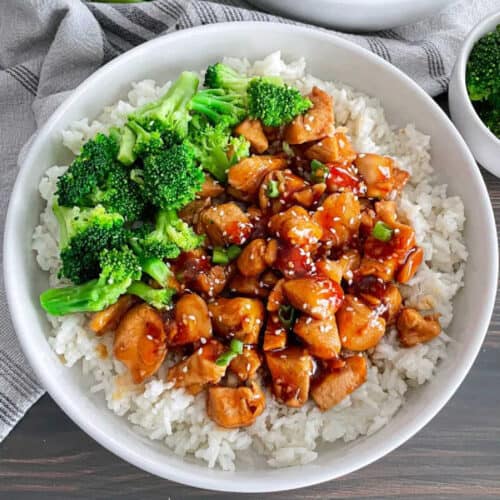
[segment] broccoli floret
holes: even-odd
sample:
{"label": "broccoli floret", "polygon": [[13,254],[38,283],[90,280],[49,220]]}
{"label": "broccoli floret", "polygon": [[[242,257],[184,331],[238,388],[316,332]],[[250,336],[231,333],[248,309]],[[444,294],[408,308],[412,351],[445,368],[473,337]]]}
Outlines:
{"label": "broccoli floret", "polygon": [[467,88],[471,101],[480,101],[488,99],[491,95],[500,91],[500,25],[497,25],[496,30],[483,36],[474,46],[471,52],[467,63],[466,78]]}
{"label": "broccoli floret", "polygon": [[174,210],[160,210],[157,215],[155,231],[149,235],[146,239],[155,240],[162,242],[175,244],[181,251],[187,251],[192,250],[200,246],[204,240],[203,236],[197,235],[189,225],[182,220]]}
{"label": "broccoli floret", "polygon": [[220,88],[232,91],[238,94],[245,94],[249,83],[251,79],[250,77],[243,76],[233,69],[222,63],[216,63],[216,64],[209,66],[206,71],[205,76],[204,85],[209,88],[215,89]]}
{"label": "broccoli floret", "polygon": [[172,288],[163,288],[159,289],[153,288],[141,281],[134,281],[127,290],[127,293],[133,295],[137,296],[149,304],[157,309],[163,309],[171,305],[172,297],[176,292],[176,290]]}
{"label": "broccoli floret", "polygon": [[298,115],[302,114],[309,109],[312,105],[310,100],[302,96],[298,90],[292,87],[285,85],[280,85],[270,82],[263,78],[256,78],[251,81],[247,89],[248,95],[248,107],[250,117],[259,119],[265,126],[276,127],[289,123]]}
{"label": "broccoli floret", "polygon": [[195,94],[191,101],[190,106],[192,110],[205,116],[214,124],[223,123],[228,126],[232,126],[242,121],[245,117],[247,113],[243,96],[239,94],[228,92],[222,89],[207,89],[199,91]]}
{"label": "broccoli floret", "polygon": [[221,63],[217,63],[206,70],[205,85],[213,89],[223,89],[240,96],[248,108],[248,115],[253,118],[260,119],[265,126],[275,127],[287,124],[297,116],[308,110],[312,105],[310,100],[302,96],[298,90],[286,85],[280,77],[248,77],[239,74],[234,70]]}
{"label": "broccoli floret", "polygon": [[136,220],[142,213],[145,206],[145,202],[141,192],[136,183],[132,182],[127,169],[116,160],[118,144],[114,130],[109,137],[102,134],[98,134],[84,145],[80,154],[72,163],[66,173],[58,179],[57,188],[58,203],[62,206],[70,207],[74,206],[91,207],[101,203],[109,212],[118,212],[128,221]]}
{"label": "broccoli floret", "polygon": [[127,236],[123,228],[124,218],[116,213],[109,213],[101,206],[89,209],[72,208],[62,207],[56,203],[53,208],[54,213],[59,223],[60,235],[60,254],[62,265],[59,275],[69,279],[76,284],[80,284],[97,277],[100,271],[99,258],[100,252],[106,248],[118,248],[126,242]]}
{"label": "broccoli floret", "polygon": [[198,87],[199,81],[195,73],[188,72],[183,72],[180,76],[170,87],[163,97],[156,101],[147,104],[132,113],[129,117],[129,123],[134,122],[146,131],[159,133],[166,147],[179,142],[186,136],[190,117],[188,106]]}
{"label": "broccoli floret", "polygon": [[98,279],[93,279],[81,285],[50,289],[42,293],[40,297],[40,302],[45,311],[53,315],[62,315],[80,312],[92,312],[99,311],[116,302],[121,295],[127,292],[134,280],[140,279],[141,271],[136,255],[127,247],[111,249],[103,249],[99,255],[99,261],[100,273]]}
{"label": "broccoli floret", "polygon": [[133,150],[136,155],[140,157],[153,153],[163,147],[164,143],[160,133],[157,131],[148,132],[135,121],[129,121],[127,126],[136,134],[136,138]]}
{"label": "broccoli floret", "polygon": [[204,180],[204,174],[195,161],[193,148],[186,144],[173,145],[170,149],[159,151],[144,158],[144,163],[142,172],[135,170],[133,177],[138,185],[142,185],[144,196],[156,207],[164,209],[178,209],[195,199],[196,193],[200,190]]}
{"label": "broccoli floret", "polygon": [[210,125],[207,121],[195,116],[190,125],[190,130],[188,139],[193,147],[196,160],[201,164],[202,168],[208,172],[214,177],[221,182],[225,182],[227,177],[227,171],[231,166],[249,155],[250,143],[243,137],[232,137],[229,130],[225,125],[220,123],[214,126]]}

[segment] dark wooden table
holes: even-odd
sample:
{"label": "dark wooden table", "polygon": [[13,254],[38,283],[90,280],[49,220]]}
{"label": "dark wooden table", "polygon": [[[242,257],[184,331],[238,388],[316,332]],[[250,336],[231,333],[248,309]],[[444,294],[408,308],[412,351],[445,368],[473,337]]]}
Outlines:
{"label": "dark wooden table", "polygon": [[[464,383],[439,415],[417,435],[397,450],[372,465],[345,477],[309,488],[264,496],[275,499],[323,499],[358,498],[381,499],[386,498],[409,499],[473,499],[500,498],[500,300],[498,296],[495,309],[487,337],[479,356]],[[232,499],[235,495],[199,490],[157,478],[130,465],[108,452],[74,425],[48,396],[44,396],[31,410],[0,446],[0,499],[66,499],[71,498],[136,500],[145,498],[181,500],[187,498],[205,498]],[[500,232],[500,180],[482,170],[490,194]],[[243,495],[247,498],[261,498],[265,495]],[[443,96],[437,100],[444,108],[446,101]]]}

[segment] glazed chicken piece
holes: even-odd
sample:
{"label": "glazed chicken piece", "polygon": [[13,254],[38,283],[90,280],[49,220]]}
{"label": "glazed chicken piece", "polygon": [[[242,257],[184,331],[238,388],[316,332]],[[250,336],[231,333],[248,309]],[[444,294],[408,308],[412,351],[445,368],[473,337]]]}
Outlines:
{"label": "glazed chicken piece", "polygon": [[207,410],[208,416],[218,425],[225,428],[234,428],[245,427],[253,424],[258,416],[261,415],[265,407],[265,396],[257,383],[253,382],[250,387],[240,387],[236,388],[226,387],[210,387],[208,391]]}
{"label": "glazed chicken piece", "polygon": [[262,362],[257,350],[246,345],[243,352],[232,360],[229,365],[229,370],[236,374],[239,379],[244,382],[252,378],[260,367]]}
{"label": "glazed chicken piece", "polygon": [[311,94],[308,96],[313,105],[305,114],[297,116],[285,129],[284,136],[285,141],[291,144],[301,144],[321,139],[328,136],[332,136],[334,132],[334,116],[333,99],[329,94],[317,87],[313,87]]}
{"label": "glazed chicken piece", "polygon": [[208,306],[214,329],[219,334],[226,337],[233,337],[241,341],[245,344],[258,344],[260,330],[263,325],[265,311],[262,302],[256,299],[237,297],[235,298],[220,298],[209,304]]}
{"label": "glazed chicken piece", "polygon": [[293,246],[297,246],[301,247],[305,250],[309,250],[316,247],[323,234],[323,230],[321,226],[303,207],[298,206],[294,206],[283,212],[279,213],[270,218],[269,225],[269,229],[277,238],[282,240]]}
{"label": "glazed chicken piece", "polygon": [[405,347],[411,347],[421,343],[427,342],[438,336],[441,332],[441,327],[438,319],[439,315],[422,316],[416,309],[408,308],[404,308],[401,312],[397,320],[397,326],[400,343]]}
{"label": "glazed chicken piece", "polygon": [[345,363],[343,367],[337,369],[333,369],[328,373],[322,376],[319,381],[314,384],[311,390],[311,395],[317,405],[322,411],[326,411],[341,402],[347,396],[359,387],[366,381],[367,375],[367,364],[364,356],[352,356],[344,359]]}
{"label": "glazed chicken piece", "polygon": [[358,231],[360,224],[360,204],[356,196],[351,192],[330,194],[324,201],[320,208],[314,213],[313,220],[323,228],[323,234],[321,240],[330,242],[334,246],[339,246],[349,242]]}
{"label": "glazed chicken piece", "polygon": [[167,343],[171,346],[179,346],[197,342],[212,337],[212,327],[208,309],[206,302],[198,295],[194,293],[189,293],[184,295],[175,303],[174,314],[174,318],[167,323]]}
{"label": "glazed chicken piece", "polygon": [[400,283],[407,283],[415,275],[423,261],[424,256],[424,252],[422,248],[418,247],[414,247],[410,252],[407,257],[404,263],[398,271],[396,276],[396,280]]}
{"label": "glazed chicken piece", "polygon": [[332,319],[342,303],[343,297],[343,291],[339,284],[328,279],[327,278],[303,278],[295,279],[284,282],[283,289],[285,296],[293,307],[317,319],[321,320]]}
{"label": "glazed chicken piece", "polygon": [[339,149],[336,137],[332,136],[333,137],[326,137],[322,139],[306,149],[305,154],[306,158],[313,160],[317,160],[323,163],[335,162],[340,160]]}
{"label": "glazed chicken piece", "polygon": [[274,286],[270,293],[268,297],[267,306],[267,312],[276,312],[279,310],[280,306],[284,304],[286,300],[284,293],[284,286],[285,280],[281,278]]}
{"label": "glazed chicken piece", "polygon": [[271,374],[273,392],[278,400],[291,407],[300,407],[307,401],[309,393],[310,383],[310,379],[314,369],[314,365],[313,360],[306,349],[296,346],[292,346],[280,351],[266,352],[265,355],[267,365]]}
{"label": "glazed chicken piece", "polygon": [[366,184],[358,177],[356,167],[348,162],[344,161],[342,162],[329,163],[327,166],[329,170],[328,176],[326,180],[326,184],[328,192],[335,193],[339,192],[350,191],[357,195],[366,195]]}
{"label": "glazed chicken piece", "polygon": [[195,230],[198,234],[203,234],[204,228],[200,221],[200,217],[203,210],[211,206],[211,198],[207,197],[202,199],[197,199],[191,202],[184,207],[179,211],[179,216],[182,220],[188,224],[193,226]]}
{"label": "glazed chicken piece", "polygon": [[269,172],[286,168],[288,162],[285,158],[278,156],[263,156],[251,156],[242,160],[238,163],[230,168],[228,172],[228,182],[230,189],[227,191],[236,198],[245,201],[250,201],[256,197],[261,183],[264,178]]}
{"label": "glazed chicken piece", "polygon": [[210,267],[208,271],[199,274],[191,283],[192,289],[200,293],[204,296],[210,298],[216,297],[222,292],[234,273],[234,266],[230,265],[226,266],[216,265]]}
{"label": "glazed chicken piece", "polygon": [[201,189],[197,194],[197,198],[214,198],[219,196],[224,193],[224,187],[216,180],[211,176],[205,173],[205,179],[202,185]]}
{"label": "glazed chicken piece", "polygon": [[342,347],[354,351],[364,351],[377,345],[384,334],[386,323],[383,317],[380,316],[376,309],[372,309],[355,296],[347,294],[342,305],[338,311],[336,316],[338,329]]}
{"label": "glazed chicken piece", "polygon": [[167,379],[169,382],[173,382],[176,388],[185,388],[186,391],[193,395],[197,394],[203,390],[204,386],[210,383],[218,383],[225,374],[226,370],[226,366],[219,366],[215,363],[217,359],[225,350],[223,344],[212,338],[207,341],[207,343],[198,348],[192,355],[178,363],[169,369]]}
{"label": "glazed chicken piece", "polygon": [[316,264],[318,275],[325,277],[340,284],[342,279],[349,281],[352,280],[353,275],[353,271],[359,268],[360,262],[360,253],[353,249],[344,252],[339,260],[333,260],[326,258],[319,260]]}
{"label": "glazed chicken piece", "polygon": [[243,244],[249,237],[253,228],[248,217],[236,203],[232,202],[228,202],[220,205],[212,206],[202,211],[200,219],[205,231],[213,245],[217,245],[221,246],[234,244],[239,245]]}
{"label": "glazed chicken piece", "polygon": [[247,277],[238,273],[231,279],[228,286],[230,291],[235,294],[240,295],[265,298],[269,295],[271,287],[267,285],[261,280],[259,276],[253,276]]}
{"label": "glazed chicken piece", "polygon": [[310,354],[321,359],[330,359],[334,358],[339,354],[341,347],[336,321],[334,316],[327,319],[315,319],[309,316],[304,315],[297,320],[293,328],[294,333],[302,339],[306,344]]}
{"label": "glazed chicken piece", "polygon": [[[269,173],[265,176],[260,186],[258,195],[259,199],[259,205],[262,211],[269,214],[277,213],[294,203],[294,195],[298,192],[304,189],[307,185],[304,179],[294,174],[289,169],[283,170],[276,170]],[[274,195],[269,194],[275,190]]]}
{"label": "glazed chicken piece", "polygon": [[140,383],[156,372],[162,363],[167,353],[166,336],[161,316],[155,309],[144,303],[131,308],[122,318],[115,333],[114,342],[114,357],[124,363],[130,371],[134,383]]}
{"label": "glazed chicken piece", "polygon": [[246,138],[250,143],[252,151],[258,154],[264,153],[269,148],[269,143],[259,119],[246,119],[234,128],[234,132],[236,135],[240,135]]}
{"label": "glazed chicken piece", "polygon": [[389,157],[368,153],[363,153],[358,155],[354,162],[360,174],[367,186],[366,196],[370,198],[389,199],[394,191],[398,192],[404,187],[409,177],[408,173],[395,167],[393,159]]}
{"label": "glazed chicken piece", "polygon": [[111,331],[115,331],[122,318],[125,314],[137,301],[136,297],[129,295],[124,295],[119,298],[117,302],[103,310],[93,314],[89,324],[90,329],[98,335],[102,335],[107,332]]}
{"label": "glazed chicken piece", "polygon": [[247,245],[243,249],[236,262],[239,271],[244,277],[257,276],[264,272],[266,268],[273,264],[277,257],[278,246],[276,240],[272,240],[268,243],[263,239],[254,239]]}
{"label": "glazed chicken piece", "polygon": [[268,351],[281,350],[285,348],[287,344],[288,332],[284,327],[276,313],[271,313],[268,317],[264,334],[263,351]]}
{"label": "glazed chicken piece", "polygon": [[311,208],[319,203],[320,200],[327,187],[325,183],[319,183],[304,187],[299,191],[294,192],[292,196],[293,201],[302,206],[306,208]]}

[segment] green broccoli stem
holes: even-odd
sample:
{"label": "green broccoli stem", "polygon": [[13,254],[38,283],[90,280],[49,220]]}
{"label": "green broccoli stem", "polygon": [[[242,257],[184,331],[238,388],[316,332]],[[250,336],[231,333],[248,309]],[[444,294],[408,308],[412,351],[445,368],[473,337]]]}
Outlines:
{"label": "green broccoli stem", "polygon": [[163,309],[169,306],[172,301],[172,297],[176,292],[176,290],[171,288],[165,288],[157,289],[153,288],[141,281],[133,281],[127,290],[127,293],[138,297],[152,306],[158,309]]}
{"label": "green broccoli stem", "polygon": [[133,164],[136,159],[136,155],[134,152],[134,148],[136,141],[136,136],[134,132],[126,124],[122,130],[120,140],[120,144],[118,153],[117,158],[123,165],[129,166]]}
{"label": "green broccoli stem", "polygon": [[242,97],[235,94],[227,94],[224,90],[218,89],[209,89],[197,92],[193,97],[190,104],[190,108],[194,111],[203,114],[213,123],[217,123],[222,120],[226,120],[229,124],[233,125],[239,122],[244,116],[246,112],[243,102]]}
{"label": "green broccoli stem", "polygon": [[154,279],[158,284],[164,287],[166,286],[168,281],[172,274],[168,265],[159,258],[150,258],[141,262],[141,266],[144,272]]}
{"label": "green broccoli stem", "polygon": [[52,209],[58,223],[59,229],[59,249],[65,248],[70,238],[69,228],[68,224],[70,221],[70,216],[74,213],[73,209],[66,207],[62,207],[56,202],[53,204]]}
{"label": "green broccoli stem", "polygon": [[121,282],[103,285],[99,279],[95,279],[81,285],[49,289],[43,292],[40,296],[40,302],[43,309],[50,314],[56,316],[84,312],[96,312],[102,310],[116,302],[122,294],[132,280],[128,278],[127,282]]}

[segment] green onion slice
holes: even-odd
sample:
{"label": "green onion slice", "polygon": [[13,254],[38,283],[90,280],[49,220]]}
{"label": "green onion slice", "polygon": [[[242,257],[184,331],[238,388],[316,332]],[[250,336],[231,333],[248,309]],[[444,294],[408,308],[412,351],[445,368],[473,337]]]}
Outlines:
{"label": "green onion slice", "polygon": [[287,156],[292,157],[294,156],[294,152],[290,145],[287,142],[283,141],[282,146],[283,151]]}
{"label": "green onion slice", "polygon": [[317,160],[312,160],[310,165],[311,167],[311,179],[317,183],[321,183],[325,181],[329,174],[329,170],[327,166],[323,163]]}
{"label": "green onion slice", "polygon": [[228,257],[230,261],[234,260],[240,255],[242,251],[241,247],[240,247],[236,245],[231,245],[227,248],[226,252],[227,256]]}
{"label": "green onion slice", "polygon": [[278,183],[276,180],[271,180],[268,182],[267,189],[267,196],[270,198],[278,198],[280,194],[279,192]]}
{"label": "green onion slice", "polygon": [[390,241],[392,237],[394,231],[388,225],[381,221],[377,221],[373,228],[372,233],[373,237],[381,241],[386,242]]}
{"label": "green onion slice", "polygon": [[232,339],[230,345],[230,350],[235,353],[238,354],[242,354],[243,350],[244,343],[240,340],[236,339]]}
{"label": "green onion slice", "polygon": [[216,366],[227,366],[238,354],[232,351],[227,351],[219,356],[215,362]]}
{"label": "green onion slice", "polygon": [[298,311],[290,305],[281,305],[278,311],[278,316],[281,322],[285,327],[289,329],[289,328],[293,327],[298,315]]}
{"label": "green onion slice", "polygon": [[212,262],[215,264],[220,264],[225,265],[229,263],[229,258],[225,249],[221,247],[214,247],[212,255]]}

